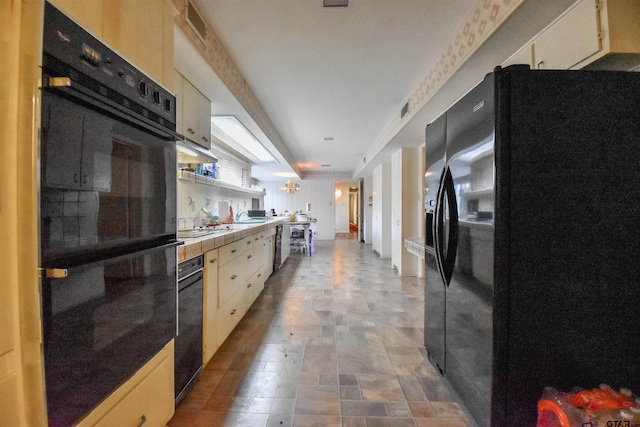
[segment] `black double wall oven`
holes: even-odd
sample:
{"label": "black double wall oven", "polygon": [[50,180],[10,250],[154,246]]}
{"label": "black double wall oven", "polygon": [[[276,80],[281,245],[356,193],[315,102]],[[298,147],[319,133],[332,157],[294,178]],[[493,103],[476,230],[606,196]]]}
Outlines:
{"label": "black double wall oven", "polygon": [[42,289],[42,308],[44,343],[44,365],[49,426],[74,425],[128,379],[176,335],[177,270],[176,205],[175,97],[80,27],[50,4],[46,2],[44,23],[40,160],[40,262],[43,270]]}

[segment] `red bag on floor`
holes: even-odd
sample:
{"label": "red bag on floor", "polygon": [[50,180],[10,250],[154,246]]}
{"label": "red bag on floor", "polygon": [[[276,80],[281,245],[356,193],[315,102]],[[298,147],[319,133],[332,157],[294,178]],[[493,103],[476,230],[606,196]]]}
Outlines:
{"label": "red bag on floor", "polygon": [[623,389],[619,392],[614,391],[611,387],[603,384],[599,388],[590,390],[580,390],[573,393],[562,393],[550,387],[547,387],[538,403],[538,416],[537,427],[640,427],[640,399],[634,399],[632,392],[627,389]]}

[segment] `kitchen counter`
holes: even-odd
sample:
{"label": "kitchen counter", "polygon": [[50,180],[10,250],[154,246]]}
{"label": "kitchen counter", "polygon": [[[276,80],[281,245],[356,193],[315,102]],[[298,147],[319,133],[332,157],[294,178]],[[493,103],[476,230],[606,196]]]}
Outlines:
{"label": "kitchen counter", "polygon": [[[185,244],[178,247],[178,262],[191,258],[209,251],[242,239],[250,235],[274,228],[278,225],[290,222],[288,217],[280,218],[269,220],[263,223],[251,224],[223,224],[219,227],[224,230],[214,232],[200,237],[186,238],[179,238]],[[225,230],[228,225],[231,229]]]}

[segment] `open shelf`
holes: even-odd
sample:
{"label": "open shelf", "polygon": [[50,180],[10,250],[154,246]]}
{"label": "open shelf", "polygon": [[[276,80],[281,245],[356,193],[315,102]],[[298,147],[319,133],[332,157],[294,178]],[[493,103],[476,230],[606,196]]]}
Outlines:
{"label": "open shelf", "polygon": [[194,172],[190,172],[182,170],[178,170],[178,179],[191,182],[198,184],[205,185],[232,190],[245,193],[257,195],[265,195],[265,190],[258,190],[239,186],[221,181],[217,179],[195,174]]}

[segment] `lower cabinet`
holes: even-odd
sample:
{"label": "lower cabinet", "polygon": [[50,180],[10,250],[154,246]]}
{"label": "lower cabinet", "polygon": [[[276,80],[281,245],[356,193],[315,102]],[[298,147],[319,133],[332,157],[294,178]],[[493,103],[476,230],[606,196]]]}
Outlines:
{"label": "lower cabinet", "polygon": [[245,292],[241,291],[234,293],[218,311],[218,339],[221,344],[228,337],[245,313],[247,308],[245,297]]}
{"label": "lower cabinet", "polygon": [[205,364],[210,360],[217,350],[220,344],[218,337],[218,302],[219,295],[218,291],[219,275],[219,250],[215,249],[205,253],[204,285],[203,296],[203,310],[204,316],[203,323],[203,363]]}
{"label": "lower cabinet", "polygon": [[174,351],[173,340],[155,356],[144,366],[127,382],[106,399],[102,404],[77,425],[80,427],[85,426],[110,427],[114,426],[133,427],[142,425],[150,427],[158,427],[165,426],[174,414]]}

